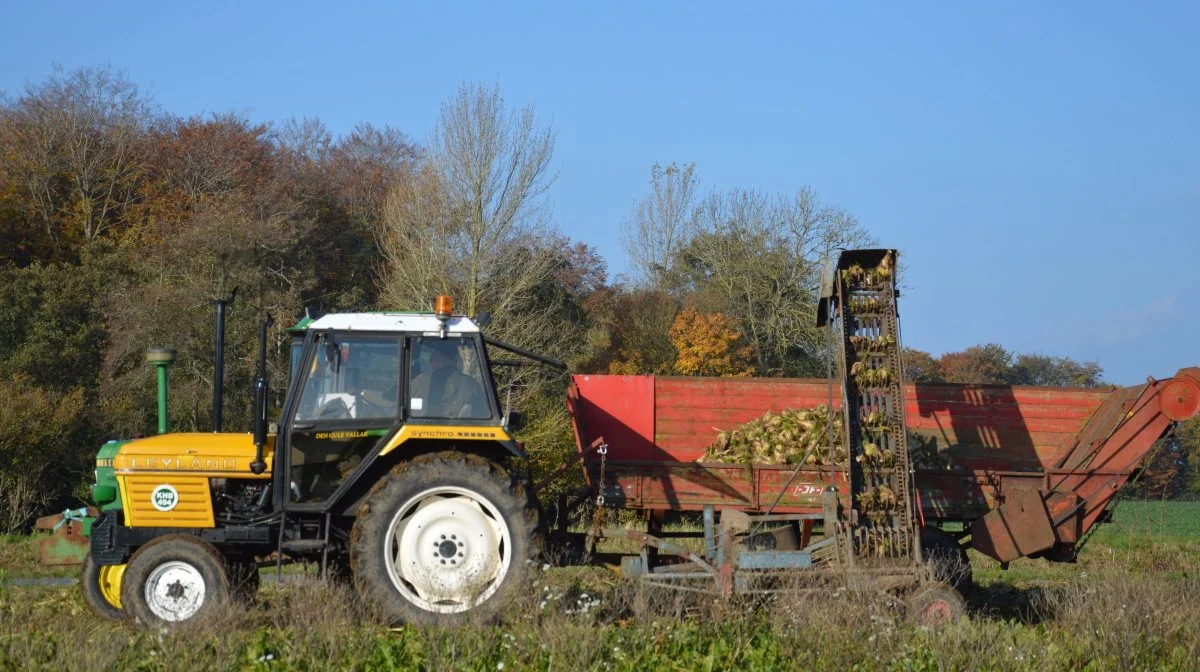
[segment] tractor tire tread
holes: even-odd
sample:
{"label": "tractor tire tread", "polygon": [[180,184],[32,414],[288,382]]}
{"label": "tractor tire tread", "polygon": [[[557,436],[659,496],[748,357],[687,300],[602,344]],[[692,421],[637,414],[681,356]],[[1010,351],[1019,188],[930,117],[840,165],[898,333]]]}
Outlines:
{"label": "tractor tire tread", "polygon": [[100,577],[100,566],[96,564],[88,553],[84,563],[80,578],[80,586],[85,602],[101,617],[110,621],[125,621],[128,615],[125,610],[110,603],[103,594],[99,585]]}
{"label": "tractor tire tread", "polygon": [[[491,619],[496,617],[516,586],[522,584],[528,574],[528,564],[541,554],[540,516],[524,481],[513,477],[501,466],[479,455],[455,451],[443,451],[424,454],[398,464],[374,485],[358,509],[350,537],[350,566],[358,593],[374,605],[387,621],[454,627],[469,619]],[[492,489],[489,499],[507,517],[513,541],[512,558],[508,571],[496,593],[480,604],[463,613],[441,614],[427,611],[406,600],[391,583],[379,546],[396,511],[407,499],[421,490],[448,482]]]}
{"label": "tractor tire tread", "polygon": [[153,614],[144,597],[144,584],[155,567],[164,562],[176,559],[191,563],[205,578],[205,601],[199,612],[186,622],[193,623],[203,621],[233,600],[235,596],[228,565],[223,555],[212,545],[190,534],[170,534],[156,538],[139,548],[130,558],[122,580],[122,603],[130,618],[138,625],[157,629],[172,629],[185,623],[164,621]]}

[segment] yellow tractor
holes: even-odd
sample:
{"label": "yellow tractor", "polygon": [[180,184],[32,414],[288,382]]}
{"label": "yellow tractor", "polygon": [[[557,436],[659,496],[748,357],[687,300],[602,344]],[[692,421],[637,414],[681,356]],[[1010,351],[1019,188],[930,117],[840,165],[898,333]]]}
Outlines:
{"label": "yellow tractor", "polygon": [[453,314],[453,299],[441,295],[430,313],[331,314],[293,326],[292,377],[278,421],[269,425],[265,365],[266,321],[261,328],[252,433],[176,433],[105,444],[98,453],[93,497],[98,514],[90,522],[90,548],[82,576],[84,594],[97,612],[112,618],[131,618],[149,627],[165,627],[196,619],[257,588],[259,565],[284,559],[319,563],[323,571],[349,571],[362,596],[395,621],[450,625],[470,614],[491,614],[500,608],[539,550],[540,515],[530,485],[508,463],[523,452],[513,436],[521,417],[500,405],[487,346],[498,348],[540,364],[563,367],[561,363],[484,336],[478,320]]}

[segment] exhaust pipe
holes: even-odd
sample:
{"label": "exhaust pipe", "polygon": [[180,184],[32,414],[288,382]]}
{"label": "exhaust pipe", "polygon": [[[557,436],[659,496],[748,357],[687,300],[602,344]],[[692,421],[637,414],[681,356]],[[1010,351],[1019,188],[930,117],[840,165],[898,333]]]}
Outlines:
{"label": "exhaust pipe", "polygon": [[253,388],[254,415],[253,424],[253,433],[256,452],[254,460],[250,465],[251,472],[257,475],[265,472],[266,466],[263,455],[268,431],[268,387],[266,375],[266,345],[267,331],[273,324],[273,320],[268,315],[260,324],[258,362],[258,369]]}
{"label": "exhaust pipe", "polygon": [[227,297],[215,299],[216,309],[215,344],[212,427],[212,432],[217,433],[222,431],[224,352],[224,347],[227,306],[234,301],[238,289],[236,286]]}

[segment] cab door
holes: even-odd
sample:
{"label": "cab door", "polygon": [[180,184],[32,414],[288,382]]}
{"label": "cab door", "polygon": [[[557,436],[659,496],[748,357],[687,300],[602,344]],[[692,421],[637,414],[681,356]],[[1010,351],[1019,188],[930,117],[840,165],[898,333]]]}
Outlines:
{"label": "cab door", "polygon": [[398,335],[329,332],[317,335],[309,356],[303,362],[304,369],[295,375],[304,376],[297,389],[298,399],[290,410],[290,422],[286,425],[289,468],[287,489],[289,500],[301,506],[323,504],[343,485],[375,447],[396,431],[400,423],[400,403],[403,391],[401,371],[403,360],[403,339]]}

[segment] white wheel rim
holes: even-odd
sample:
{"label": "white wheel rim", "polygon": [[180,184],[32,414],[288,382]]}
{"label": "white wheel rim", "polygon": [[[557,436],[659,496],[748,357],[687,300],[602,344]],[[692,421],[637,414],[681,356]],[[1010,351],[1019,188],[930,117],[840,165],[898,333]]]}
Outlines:
{"label": "white wheel rim", "polygon": [[488,500],[477,493],[464,488],[446,486],[426,490],[409,499],[400,507],[390,523],[384,542],[385,564],[392,583],[403,597],[424,610],[436,613],[460,613],[488,599],[501,585],[510,568],[512,546],[510,530],[496,507]]}
{"label": "white wheel rim", "polygon": [[160,565],[153,570],[147,579],[144,590],[146,602],[153,614],[164,621],[173,622],[185,621],[195,615],[204,604],[206,584],[199,570],[190,564],[180,561],[170,561]]}

